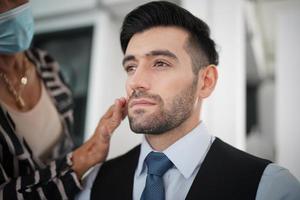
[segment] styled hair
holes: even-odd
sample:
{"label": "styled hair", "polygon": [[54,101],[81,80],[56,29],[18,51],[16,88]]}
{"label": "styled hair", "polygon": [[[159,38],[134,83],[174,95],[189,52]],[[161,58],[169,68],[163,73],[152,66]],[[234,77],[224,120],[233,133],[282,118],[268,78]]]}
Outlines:
{"label": "styled hair", "polygon": [[214,41],[210,37],[210,30],[208,26],[205,22],[200,19],[196,17],[188,11],[170,2],[164,1],[156,1],[147,3],[140,6],[128,13],[124,20],[121,28],[120,39],[122,50],[125,54],[129,42],[133,35],[137,33],[140,33],[149,29],[160,26],[167,27],[172,26],[180,28],[188,32],[189,35],[185,49],[191,57],[192,62],[193,66],[193,72],[196,73],[203,67],[210,64],[218,65],[218,54],[216,50],[216,46]]}

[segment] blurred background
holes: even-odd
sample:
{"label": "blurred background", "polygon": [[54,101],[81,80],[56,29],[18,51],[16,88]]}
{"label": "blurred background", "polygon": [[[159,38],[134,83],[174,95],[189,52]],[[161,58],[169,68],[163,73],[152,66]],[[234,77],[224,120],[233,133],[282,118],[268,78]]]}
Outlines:
{"label": "blurred background", "polygon": [[[220,56],[219,73],[219,81],[215,92],[205,103],[202,118],[211,133],[236,147],[261,157],[269,159],[289,169],[300,181],[300,118],[299,114],[300,108],[300,6],[300,0],[174,0],[173,2],[185,8],[208,23],[211,29],[212,37],[217,43]],[[121,66],[122,54],[119,42],[119,33],[122,21],[125,15],[135,7],[148,1],[138,0],[31,0],[36,26],[36,32],[33,45],[46,50],[60,63],[62,72],[67,82],[71,87],[75,98],[75,130],[73,136],[76,145],[80,144],[92,134],[100,117],[113,102],[115,98],[125,95],[125,82],[126,76]],[[109,158],[122,154],[140,142],[142,136],[131,133],[126,119],[118,129],[113,137]]]}

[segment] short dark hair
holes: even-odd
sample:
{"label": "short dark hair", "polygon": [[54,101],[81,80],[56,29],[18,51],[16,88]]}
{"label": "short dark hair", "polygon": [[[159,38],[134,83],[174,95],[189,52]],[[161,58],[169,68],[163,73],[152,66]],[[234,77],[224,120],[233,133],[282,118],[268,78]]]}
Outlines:
{"label": "short dark hair", "polygon": [[218,65],[218,54],[216,50],[216,46],[214,41],[210,37],[210,30],[208,26],[205,22],[200,19],[196,17],[188,11],[170,2],[164,1],[156,1],[147,3],[138,7],[126,15],[121,28],[120,39],[122,49],[124,54],[126,50],[130,40],[134,34],[142,32],[151,28],[159,26],[173,26],[178,27],[183,29],[189,33],[189,37],[187,42],[186,51],[190,54],[193,66],[194,73],[198,73],[199,69],[209,64]]}

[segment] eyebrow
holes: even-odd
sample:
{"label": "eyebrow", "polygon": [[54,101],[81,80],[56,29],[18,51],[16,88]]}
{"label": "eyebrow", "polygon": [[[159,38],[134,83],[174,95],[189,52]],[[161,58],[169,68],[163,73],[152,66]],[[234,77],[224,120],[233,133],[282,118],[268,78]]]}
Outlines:
{"label": "eyebrow", "polygon": [[[165,56],[173,59],[177,61],[178,61],[178,59],[176,55],[170,51],[168,50],[152,50],[154,51],[150,51],[150,52],[145,54],[145,56],[149,57],[154,56]],[[127,61],[136,60],[137,60],[135,56],[133,55],[127,55],[123,58],[122,65],[123,63],[123,67],[124,65]]]}
{"label": "eyebrow", "polygon": [[123,63],[123,67],[124,65],[127,61],[136,60],[135,56],[131,55],[127,55],[123,58],[122,65]]}

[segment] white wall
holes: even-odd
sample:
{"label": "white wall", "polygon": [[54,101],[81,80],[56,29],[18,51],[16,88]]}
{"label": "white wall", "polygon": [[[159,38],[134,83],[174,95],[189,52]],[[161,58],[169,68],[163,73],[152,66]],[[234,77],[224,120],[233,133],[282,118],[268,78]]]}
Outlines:
{"label": "white wall", "polygon": [[[35,32],[38,33],[60,30],[85,26],[90,26],[94,24],[97,19],[97,10],[95,9],[96,5],[95,0],[89,0],[84,3],[86,4],[80,4],[80,0],[74,0],[74,3],[70,3],[69,1],[49,0],[30,0],[32,7],[34,17],[35,21]],[[66,4],[67,1],[70,4]]]}
{"label": "white wall", "polygon": [[51,17],[59,15],[66,15],[67,13],[76,12],[81,12],[81,11],[89,9],[93,9],[97,4],[97,0],[84,0],[84,2],[81,0],[34,0],[30,0],[33,6],[34,14],[36,18],[43,17]]}
{"label": "white wall", "polygon": [[276,112],[276,128],[277,150],[277,162],[287,168],[300,180],[300,161],[299,157],[300,153],[300,149],[299,145],[300,139],[300,118],[299,114],[300,110],[300,88],[299,90],[300,82],[300,58],[299,54],[300,50],[300,14],[299,12],[300,6],[288,9],[282,10],[278,16],[277,33],[277,43],[276,54],[277,58],[276,67]]}
{"label": "white wall", "polygon": [[219,80],[215,92],[204,104],[203,118],[209,129],[212,133],[229,143],[241,149],[245,149],[245,139],[246,135],[245,126],[245,97],[246,83],[245,79],[246,74],[245,69],[245,46],[244,7],[244,0],[228,0],[224,1],[220,0],[197,0],[199,1],[190,0],[182,1],[183,6],[194,14],[207,22],[211,29],[211,32],[214,39],[218,46],[220,58],[220,62],[218,67],[219,73]]}

